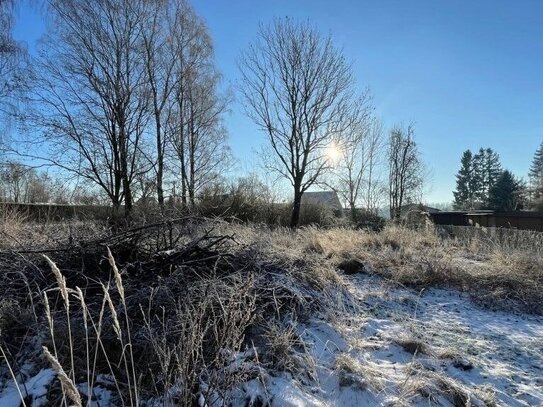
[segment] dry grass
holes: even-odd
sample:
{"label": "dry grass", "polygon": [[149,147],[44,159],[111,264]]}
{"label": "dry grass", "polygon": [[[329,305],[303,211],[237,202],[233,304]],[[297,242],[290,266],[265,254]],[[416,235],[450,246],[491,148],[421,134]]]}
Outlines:
{"label": "dry grass", "polygon": [[[116,405],[137,406],[142,400],[154,398],[189,406],[201,397],[211,405],[218,400],[228,400],[230,389],[255,374],[235,361],[238,356],[256,346],[260,361],[267,369],[289,371],[304,381],[315,381],[314,365],[294,324],[317,313],[339,315],[348,307],[356,307],[347,289],[346,275],[337,268],[347,261],[353,266],[349,271],[379,275],[388,284],[416,287],[450,287],[468,292],[485,306],[520,309],[543,314],[543,260],[540,247],[525,236],[523,241],[485,235],[468,239],[444,239],[432,230],[413,230],[392,226],[379,233],[339,228],[323,230],[312,227],[296,230],[214,222],[194,222],[131,235],[128,242],[116,242],[110,251],[103,245],[74,245],[72,241],[89,231],[91,238],[104,235],[107,229],[102,225],[64,225],[60,236],[34,230],[22,219],[10,218],[1,231],[17,235],[16,244],[0,256],[5,282],[0,291],[0,338],[5,361],[17,368],[18,352],[31,335],[40,335],[60,380],[55,384],[63,395],[57,404],[78,403],[72,384],[90,394],[100,375],[110,376]],[[404,389],[406,399],[422,394],[431,399],[442,395],[454,403],[474,397],[492,404],[492,394],[467,394],[464,387],[414,366]],[[358,361],[348,355],[339,355],[336,367],[344,384],[383,389],[387,382],[378,366]],[[70,250],[52,253],[48,264],[41,256],[12,253],[14,247],[46,247],[55,242]],[[397,343],[413,355],[425,354],[440,357],[421,341],[399,338]],[[194,237],[212,235],[229,239],[199,240]],[[87,404],[87,396],[80,391],[81,405]]]}
{"label": "dry grass", "polygon": [[266,322],[263,335],[264,339],[269,350],[269,354],[276,368],[280,371],[287,371],[294,372],[301,367],[297,365],[297,360],[293,356],[296,351],[302,349],[304,345],[302,340],[298,334],[294,324],[287,324],[274,320]]}
{"label": "dry grass", "polygon": [[298,333],[297,325],[294,319],[289,319],[287,323],[276,320],[271,320],[264,324],[262,336],[265,344],[265,354],[270,361],[270,366],[273,370],[290,372],[301,381],[316,381],[317,379],[315,359],[310,355],[305,342]]}
{"label": "dry grass", "polygon": [[110,229],[105,222],[95,221],[89,221],[73,219],[64,221],[39,222],[31,221],[24,215],[14,210],[4,209],[0,211],[0,251],[33,249],[34,250],[56,248],[67,245],[76,245],[82,242],[101,237],[106,236],[110,233]]}
{"label": "dry grass", "polygon": [[412,337],[398,337],[395,341],[398,345],[402,347],[404,351],[411,354],[415,356],[423,354],[424,355],[432,355],[433,351],[427,344],[420,340]]}
{"label": "dry grass", "polygon": [[[69,399],[75,405],[86,405],[100,377],[109,376],[116,406],[138,406],[142,400],[156,399],[190,407],[199,399],[211,405],[228,402],[232,388],[256,374],[254,368],[237,363],[237,356],[255,343],[262,347],[264,363],[271,370],[289,370],[310,382],[317,376],[310,370],[314,364],[292,326],[269,323],[286,315],[309,316],[313,310],[333,309],[339,302],[334,291],[341,292],[341,279],[330,262],[329,268],[318,267],[319,257],[297,258],[267,249],[256,239],[248,245],[229,237],[235,231],[220,223],[193,225],[173,231],[168,228],[131,237],[127,245],[122,242],[109,249],[100,245],[76,247],[69,245],[45,258],[38,254],[5,253],[1,264],[8,270],[19,268],[19,274],[8,272],[9,281],[2,289],[3,293],[13,292],[17,294],[11,301],[4,300],[0,321],[9,327],[14,317],[10,315],[16,304],[36,315],[30,329],[40,335],[49,355],[48,359],[58,376],[50,392],[51,402],[64,406]],[[16,366],[28,335],[22,333],[20,338],[1,336],[7,349],[6,359]],[[236,234],[241,242],[255,232],[248,229],[246,234]],[[74,386],[80,390],[80,402],[73,392]],[[261,338],[249,338],[247,333],[257,333]],[[16,266],[7,262],[18,258]],[[34,363],[42,364],[43,360],[35,359]],[[86,271],[81,274],[80,263]]]}
{"label": "dry grass", "polygon": [[[137,303],[131,303],[128,297],[135,294],[131,285],[124,282],[110,251],[109,260],[113,273],[113,283],[102,284],[102,299],[98,302],[95,295],[86,294],[78,287],[70,288],[61,272],[52,261],[48,260],[57,281],[57,287],[46,291],[44,300],[52,353],[44,346],[45,354],[58,375],[64,396],[76,405],[82,405],[81,396],[76,390],[76,383],[92,392],[98,374],[107,374],[115,384],[117,403],[124,406],[139,406],[142,399],[157,396],[181,406],[192,406],[200,396],[211,406],[218,400],[225,402],[231,389],[246,378],[245,373],[230,367],[244,342],[245,332],[254,319],[256,301],[253,278],[235,273],[226,277],[207,277],[193,283],[186,292],[186,297],[172,303],[169,309],[157,305],[157,297],[164,288],[152,288],[147,298],[141,297]],[[54,296],[55,292],[59,292],[65,313],[52,311],[49,297]]]}
{"label": "dry grass", "polygon": [[306,262],[304,273],[307,279],[320,288],[341,285],[341,277],[334,271],[347,260],[355,260],[361,271],[382,276],[391,283],[417,288],[434,287],[450,287],[469,293],[484,306],[503,309],[515,309],[539,314],[543,313],[543,259],[540,242],[541,235],[533,233],[522,234],[522,240],[512,231],[510,240],[504,231],[494,242],[488,234],[467,240],[441,238],[433,229],[413,230],[395,226],[388,226],[381,233],[359,231],[342,228],[323,230],[315,228],[304,228],[296,232],[278,230],[258,237],[270,255],[293,262],[302,260]]}
{"label": "dry grass", "polygon": [[421,397],[428,400],[429,403],[436,404],[441,404],[439,399],[445,399],[454,406],[462,407],[469,406],[479,406],[494,407],[498,406],[495,395],[495,391],[489,387],[470,388],[456,380],[441,373],[429,370],[419,363],[414,361],[410,365],[406,374],[406,379],[401,387],[396,405],[401,406],[408,405],[415,399]]}
{"label": "dry grass", "polygon": [[360,389],[365,389],[369,387],[378,391],[385,391],[387,379],[385,374],[376,366],[370,362],[361,363],[361,361],[347,354],[340,354],[336,359],[335,364],[335,368],[338,373],[340,386],[353,386]]}
{"label": "dry grass", "polygon": [[29,237],[25,235],[28,228],[28,223],[26,217],[15,210],[3,208],[0,212],[0,234],[3,247],[13,247],[22,240]]}
{"label": "dry grass", "polygon": [[283,228],[270,229],[266,227],[239,225],[222,225],[243,244],[249,246],[260,262],[278,265],[291,276],[297,280],[306,282],[325,296],[329,293],[336,294],[344,288],[344,276],[337,270],[345,261],[354,260],[360,271],[381,276],[391,283],[417,288],[436,287],[451,287],[470,294],[483,305],[491,308],[510,309],[543,314],[543,233],[520,231],[502,231],[494,236],[488,231],[472,232],[473,236],[469,238],[444,238],[432,228],[414,230],[397,226],[388,226],[381,232],[360,231],[347,228],[320,229],[315,227],[302,228],[296,231]]}

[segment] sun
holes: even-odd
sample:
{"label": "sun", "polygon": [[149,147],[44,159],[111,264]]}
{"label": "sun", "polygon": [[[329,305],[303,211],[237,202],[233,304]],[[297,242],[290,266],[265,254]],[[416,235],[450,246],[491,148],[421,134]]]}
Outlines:
{"label": "sun", "polygon": [[341,150],[337,143],[333,142],[331,142],[326,148],[325,154],[328,160],[335,164],[335,163],[340,162],[339,161],[341,157]]}

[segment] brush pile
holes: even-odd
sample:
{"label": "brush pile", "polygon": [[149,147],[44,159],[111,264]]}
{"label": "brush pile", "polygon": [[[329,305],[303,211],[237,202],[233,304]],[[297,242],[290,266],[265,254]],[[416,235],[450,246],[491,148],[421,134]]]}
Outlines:
{"label": "brush pile", "polygon": [[17,390],[28,405],[44,399],[51,405],[106,405],[106,399],[117,405],[207,405],[225,405],[236,384],[255,378],[259,373],[256,362],[258,346],[267,346],[267,342],[259,339],[270,322],[284,315],[300,317],[319,306],[319,296],[309,282],[296,279],[288,269],[291,265],[266,262],[254,247],[237,242],[235,234],[224,234],[221,222],[189,218],[183,218],[143,226],[91,240],[75,242],[72,238],[55,247],[21,247],[0,252],[4,281],[0,292],[1,326],[0,341],[6,364],[17,383],[24,383],[47,367],[56,372],[56,380],[43,391],[30,391],[21,386]]}

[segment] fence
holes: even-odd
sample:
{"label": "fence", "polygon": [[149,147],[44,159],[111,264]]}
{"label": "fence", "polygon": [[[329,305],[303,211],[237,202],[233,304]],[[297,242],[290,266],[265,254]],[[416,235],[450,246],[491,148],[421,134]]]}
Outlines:
{"label": "fence", "polygon": [[499,247],[501,249],[513,251],[514,250],[524,250],[535,251],[543,255],[543,233],[538,231],[511,229],[512,228],[483,227],[448,225],[437,225],[436,229],[441,236],[455,239],[463,243],[469,244],[473,242],[485,246],[489,250]]}
{"label": "fence", "polygon": [[513,228],[523,230],[543,231],[543,213],[526,211],[506,212],[482,211],[465,212],[459,211],[449,211],[445,212],[426,213],[436,225],[474,226],[506,228]]}

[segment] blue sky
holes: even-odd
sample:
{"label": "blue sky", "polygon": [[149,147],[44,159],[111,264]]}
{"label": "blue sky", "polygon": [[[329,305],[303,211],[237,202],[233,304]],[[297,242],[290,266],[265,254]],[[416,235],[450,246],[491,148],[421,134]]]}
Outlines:
{"label": "blue sky", "polygon": [[[239,0],[193,0],[194,8],[206,21],[215,41],[217,65],[224,75],[226,84],[235,85],[238,75],[236,60],[241,50],[254,38],[259,22],[269,22],[276,16],[287,16],[310,20],[325,33],[329,32],[351,62],[360,88],[369,87],[374,95],[377,113],[389,128],[396,123],[415,122],[417,137],[424,159],[432,174],[431,188],[424,198],[428,202],[444,202],[451,201],[461,154],[465,149],[477,149],[481,146],[494,148],[500,155],[504,166],[519,176],[526,175],[533,153],[543,138],[543,1],[513,0],[470,0],[393,0],[367,1],[343,0],[275,0],[261,1]],[[253,151],[265,140],[236,101],[226,119],[232,147],[244,170],[259,162]],[[15,35],[27,42],[30,49],[43,30],[43,23],[35,12],[24,7],[19,10]]]}

